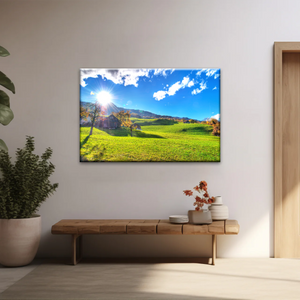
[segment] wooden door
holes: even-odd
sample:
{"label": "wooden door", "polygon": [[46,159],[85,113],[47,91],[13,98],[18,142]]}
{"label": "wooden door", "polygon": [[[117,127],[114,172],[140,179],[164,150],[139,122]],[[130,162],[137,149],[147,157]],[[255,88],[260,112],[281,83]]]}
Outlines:
{"label": "wooden door", "polygon": [[299,258],[300,256],[300,187],[300,43],[275,43],[275,84],[274,89],[275,93],[275,112],[274,116],[275,128],[275,168],[275,182],[274,239],[274,253],[275,257],[290,258]]}

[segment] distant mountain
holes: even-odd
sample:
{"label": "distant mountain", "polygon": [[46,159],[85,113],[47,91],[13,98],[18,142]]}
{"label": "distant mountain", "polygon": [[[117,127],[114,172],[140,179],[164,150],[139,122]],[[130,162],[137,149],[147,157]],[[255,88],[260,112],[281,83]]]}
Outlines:
{"label": "distant mountain", "polygon": [[[111,103],[107,105],[107,115],[109,115],[114,112],[115,113],[117,113],[121,111],[125,111],[125,112],[129,111],[132,115],[133,117],[147,119],[147,118],[150,119],[155,118],[153,119],[160,118],[165,118],[177,120],[183,120],[181,119],[187,120],[191,119],[187,117],[180,118],[182,117],[163,115],[156,114],[148,111],[135,109],[130,109],[119,107],[112,103]],[[80,105],[84,107],[91,103],[88,102],[80,102]]]}

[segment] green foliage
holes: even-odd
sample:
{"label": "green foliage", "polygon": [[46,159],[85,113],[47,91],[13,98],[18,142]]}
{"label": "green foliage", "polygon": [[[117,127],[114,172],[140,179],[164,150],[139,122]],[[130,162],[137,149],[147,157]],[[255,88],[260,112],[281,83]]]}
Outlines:
{"label": "green foliage", "polygon": [[7,56],[11,54],[4,48],[0,46],[0,56],[2,57],[6,57]]}
{"label": "green foliage", "polygon": [[0,71],[0,85],[1,85],[9,90],[14,93],[15,93],[15,87],[13,83],[5,74]]}
{"label": "green foliage", "polygon": [[49,180],[50,175],[54,172],[55,167],[49,160],[52,154],[52,149],[48,147],[40,157],[33,153],[34,149],[34,141],[33,137],[26,136],[26,146],[22,149],[18,148],[16,152],[16,160],[14,164],[12,162],[7,151],[0,150],[0,170],[2,174],[0,180],[0,218],[5,219],[28,218],[32,216],[43,202],[57,189],[58,185],[57,183],[51,184]]}
{"label": "green foliage", "polygon": [[4,125],[8,125],[14,117],[14,115],[12,111],[8,106],[1,104],[0,105],[0,123]]}
{"label": "green foliage", "polygon": [[[13,111],[10,108],[10,104],[9,97],[4,91],[0,90],[0,122],[1,124],[6,126],[7,125],[11,122],[14,117]],[[13,83],[5,74],[0,71],[0,85],[1,85],[12,92],[13,93],[15,93],[15,87]],[[0,46],[0,57],[5,57],[10,55],[10,53],[4,48]],[[0,140],[0,150],[8,151],[8,149],[5,143],[1,138]]]}
{"label": "green foliage", "polygon": [[0,90],[0,104],[5,105],[8,107],[10,107],[10,104],[9,97],[4,91]]}
{"label": "green foliage", "polygon": [[0,141],[0,150],[3,149],[1,150],[8,151],[8,149],[5,143],[1,138]]}

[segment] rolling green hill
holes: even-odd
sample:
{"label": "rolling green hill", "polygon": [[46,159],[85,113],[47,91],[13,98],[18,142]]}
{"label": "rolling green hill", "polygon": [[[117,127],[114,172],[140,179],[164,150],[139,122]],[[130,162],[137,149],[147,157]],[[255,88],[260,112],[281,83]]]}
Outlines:
{"label": "rolling green hill", "polygon": [[80,139],[81,143],[80,153],[82,161],[181,161],[220,161],[220,137],[211,135],[213,129],[211,125],[201,124],[186,124],[174,122],[174,120],[164,120],[169,121],[174,125],[162,125],[163,120],[155,119],[143,119],[131,118],[131,121],[138,123],[141,127],[142,131],[137,130],[133,132],[133,137],[130,136],[130,130],[126,128],[111,130],[101,130],[94,127],[93,135],[89,136],[90,127],[81,127]]}

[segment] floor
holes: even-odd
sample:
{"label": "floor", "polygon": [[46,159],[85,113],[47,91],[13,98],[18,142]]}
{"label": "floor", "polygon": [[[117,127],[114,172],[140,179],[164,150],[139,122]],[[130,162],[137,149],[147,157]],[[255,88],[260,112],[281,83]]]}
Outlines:
{"label": "floor", "polygon": [[6,268],[0,267],[0,299],[86,299],[172,299],[176,300],[195,299],[221,300],[226,299],[278,299],[282,300],[295,299],[300,299],[300,259],[246,259],[217,259],[215,266],[197,263],[143,263],[129,262],[125,263],[99,262],[85,260],[76,266],[67,265],[64,261],[36,261],[29,266],[18,268]]}

